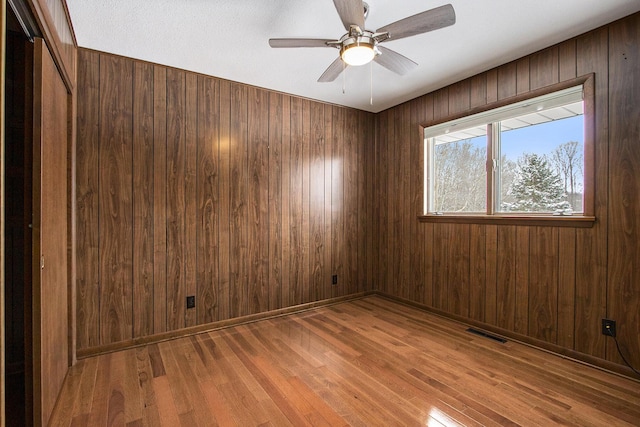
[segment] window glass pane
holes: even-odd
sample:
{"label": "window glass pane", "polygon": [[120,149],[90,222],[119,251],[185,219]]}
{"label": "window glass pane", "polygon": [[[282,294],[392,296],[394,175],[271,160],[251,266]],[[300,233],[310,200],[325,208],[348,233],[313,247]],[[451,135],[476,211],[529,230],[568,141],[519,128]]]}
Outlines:
{"label": "window glass pane", "polygon": [[502,121],[499,126],[499,145],[496,150],[498,168],[496,176],[496,210],[500,212],[533,212],[562,214],[583,213],[584,139],[584,121],[582,101],[567,105],[537,112]]}
{"label": "window glass pane", "polygon": [[486,173],[487,143],[486,126],[480,126],[438,136],[430,139],[431,143],[430,151],[433,158],[428,160],[431,166],[430,177],[431,185],[429,212],[442,212],[481,213],[486,212]]}

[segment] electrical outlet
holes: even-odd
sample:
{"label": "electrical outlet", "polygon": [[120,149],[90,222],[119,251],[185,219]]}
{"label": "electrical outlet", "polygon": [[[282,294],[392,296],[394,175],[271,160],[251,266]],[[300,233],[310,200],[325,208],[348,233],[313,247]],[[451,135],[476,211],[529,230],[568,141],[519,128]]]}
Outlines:
{"label": "electrical outlet", "polygon": [[338,275],[333,275],[332,278],[332,285],[337,285],[338,281]]}
{"label": "electrical outlet", "polygon": [[602,319],[602,334],[607,336],[616,337],[616,322],[613,320],[606,319]]}
{"label": "electrical outlet", "polygon": [[188,309],[195,308],[195,296],[187,296],[186,301],[187,310]]}

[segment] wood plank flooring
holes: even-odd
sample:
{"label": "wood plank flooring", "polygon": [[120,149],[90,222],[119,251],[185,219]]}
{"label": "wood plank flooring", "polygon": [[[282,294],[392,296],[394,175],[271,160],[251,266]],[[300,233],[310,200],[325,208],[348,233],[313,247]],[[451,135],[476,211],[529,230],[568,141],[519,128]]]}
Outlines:
{"label": "wood plank flooring", "polygon": [[294,314],[82,360],[70,370],[51,421],[51,425],[126,426],[291,425],[370,426],[374,425],[483,426],[509,425],[540,426],[550,425],[607,426],[640,425],[640,382],[614,375],[513,342],[501,343],[466,332],[466,326],[375,296]]}

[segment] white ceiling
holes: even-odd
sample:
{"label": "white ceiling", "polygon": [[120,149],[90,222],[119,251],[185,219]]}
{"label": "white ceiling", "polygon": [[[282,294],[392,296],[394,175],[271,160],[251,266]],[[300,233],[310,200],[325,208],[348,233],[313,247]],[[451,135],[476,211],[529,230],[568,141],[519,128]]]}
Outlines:
{"label": "white ceiling", "polygon": [[[366,0],[371,5],[365,28],[372,30],[406,17],[450,2],[455,9],[457,21],[453,26],[400,40],[385,42],[385,46],[413,59],[419,66],[407,75],[399,76],[376,64],[350,68],[332,83],[318,83],[317,79],[337,56],[338,50],[329,48],[271,49],[268,44],[268,38],[298,37],[311,38],[340,38],[345,32],[332,0],[66,0],[79,46],[136,58],[287,93],[373,112],[377,112],[575,36],[640,10],[640,0]],[[373,105],[369,104],[372,75]]]}

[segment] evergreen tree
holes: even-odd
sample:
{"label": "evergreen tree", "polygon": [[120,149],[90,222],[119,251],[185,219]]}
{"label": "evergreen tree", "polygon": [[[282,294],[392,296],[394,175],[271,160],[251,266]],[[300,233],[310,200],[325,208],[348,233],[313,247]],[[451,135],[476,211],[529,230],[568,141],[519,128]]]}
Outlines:
{"label": "evergreen tree", "polygon": [[562,181],[559,175],[554,172],[546,156],[525,153],[519,158],[515,177],[511,188],[509,192],[512,197],[513,203],[503,203],[503,210],[507,211],[528,212],[554,212],[572,208],[566,199],[566,195]]}

